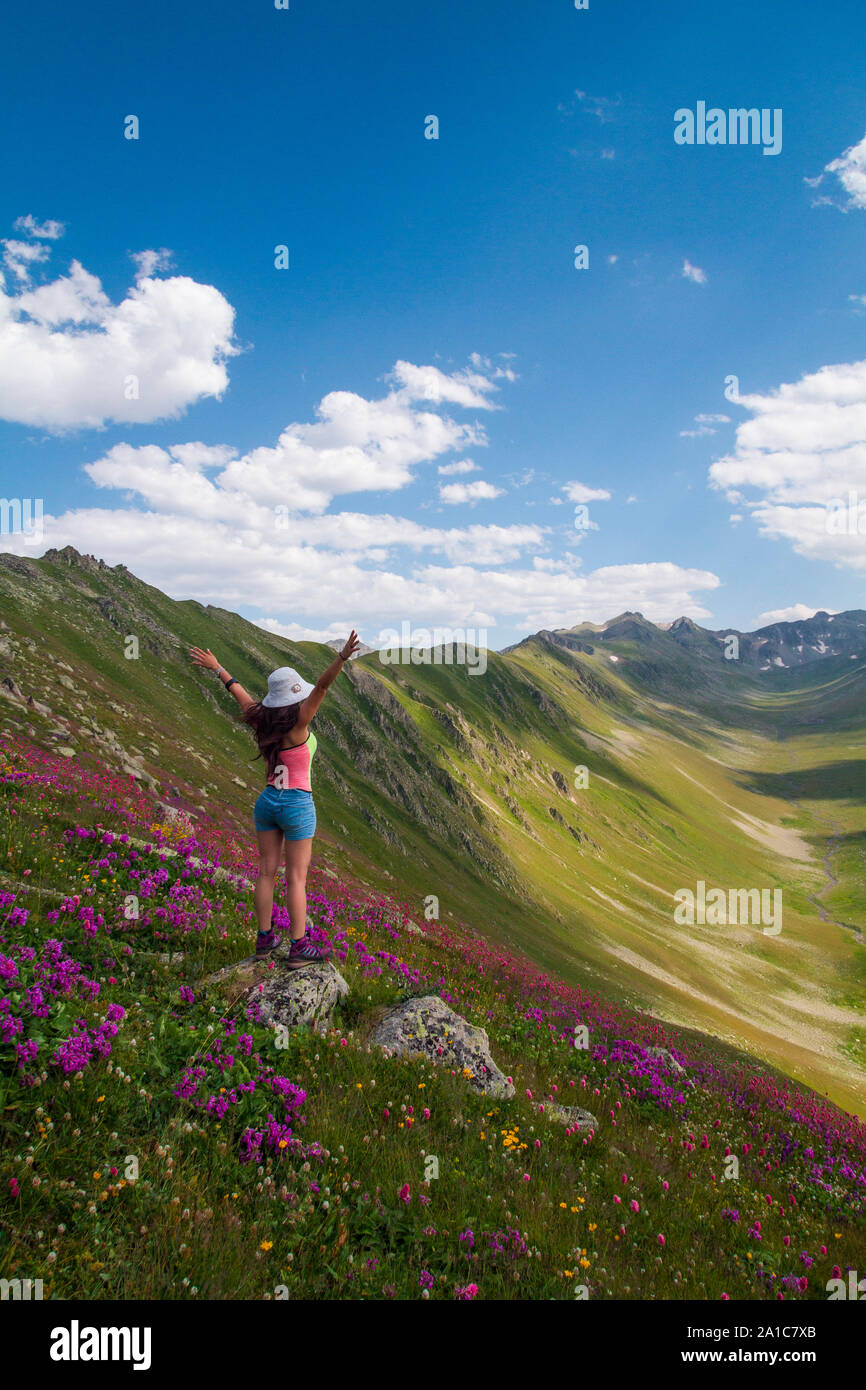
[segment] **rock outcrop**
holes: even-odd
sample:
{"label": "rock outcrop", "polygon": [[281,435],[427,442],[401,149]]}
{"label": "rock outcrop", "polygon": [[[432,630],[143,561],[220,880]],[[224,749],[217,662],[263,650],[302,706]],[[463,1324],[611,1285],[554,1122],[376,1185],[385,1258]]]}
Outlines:
{"label": "rock outcrop", "polygon": [[231,1004],[244,997],[258,1005],[262,1022],[275,1026],[282,1025],[290,1029],[309,1027],[319,1032],[326,1032],[336,1003],[350,993],[348,983],[336,968],[329,963],[307,965],[299,969],[289,969],[287,944],[264,958],[248,957],[207,977],[203,983],[219,987]]}
{"label": "rock outcrop", "polygon": [[474,1089],[497,1098],[509,1098],[514,1095],[514,1088],[493,1060],[486,1031],[470,1024],[438,997],[433,995],[409,999],[390,1011],[375,1028],[370,1040],[391,1055],[409,1055],[421,1053],[437,1064],[454,1068]]}

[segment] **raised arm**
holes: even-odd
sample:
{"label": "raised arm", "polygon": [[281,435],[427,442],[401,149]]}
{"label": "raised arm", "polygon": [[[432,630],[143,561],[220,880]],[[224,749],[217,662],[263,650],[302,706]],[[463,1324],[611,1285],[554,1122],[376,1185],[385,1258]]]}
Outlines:
{"label": "raised arm", "polygon": [[357,633],[352,630],[347,641],[335,659],[317,681],[311,693],[301,702],[297,724],[299,728],[305,727],[311,721],[318,709],[328,689],[340,673],[344,664],[354,653],[360,645]]}
{"label": "raised arm", "polygon": [[240,684],[237,680],[233,680],[229,673],[221,666],[210,650],[193,647],[190,653],[193,662],[204,669],[218,672],[219,678],[237,701],[243,712],[256,702]]}

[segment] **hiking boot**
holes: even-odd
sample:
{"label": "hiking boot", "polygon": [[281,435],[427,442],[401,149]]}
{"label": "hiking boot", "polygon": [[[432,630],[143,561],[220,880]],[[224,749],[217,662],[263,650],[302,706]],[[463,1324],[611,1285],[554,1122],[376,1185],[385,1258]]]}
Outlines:
{"label": "hiking boot", "polygon": [[293,969],[300,968],[306,965],[326,963],[332,951],[329,945],[317,945],[312,943],[306,934],[302,937],[292,941],[289,953],[288,968]]}
{"label": "hiking boot", "polygon": [[275,932],[272,930],[265,934],[257,933],[255,954],[257,959],[259,959],[266,956],[276,948],[279,943]]}

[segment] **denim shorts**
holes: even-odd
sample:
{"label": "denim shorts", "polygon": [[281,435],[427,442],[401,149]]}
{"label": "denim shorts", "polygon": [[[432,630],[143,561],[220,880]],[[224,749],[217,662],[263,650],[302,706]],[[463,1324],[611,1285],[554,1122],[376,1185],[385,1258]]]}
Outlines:
{"label": "denim shorts", "polygon": [[263,831],[275,829],[282,830],[287,841],[301,840],[314,837],[316,826],[316,813],[312,793],[302,789],[280,789],[269,785],[264,788],[254,805],[254,821],[256,830]]}

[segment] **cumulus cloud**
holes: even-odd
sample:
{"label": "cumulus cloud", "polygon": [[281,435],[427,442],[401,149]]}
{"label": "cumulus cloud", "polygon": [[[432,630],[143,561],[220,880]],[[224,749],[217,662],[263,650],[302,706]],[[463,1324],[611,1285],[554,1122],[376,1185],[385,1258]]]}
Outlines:
{"label": "cumulus cloud", "polygon": [[[577,560],[556,561],[548,567],[519,561],[544,545],[544,532],[538,527],[423,528],[404,518],[341,515],[283,519],[244,506],[228,521],[165,510],[82,508],[43,519],[45,544],[60,548],[67,544],[120,564],[177,598],[193,597],[254,615],[271,631],[338,634],[346,624],[355,625],[369,642],[383,625],[392,626],[406,618],[416,625],[508,623],[528,630],[570,625],[583,619],[600,621],[626,609],[638,609],[654,620],[668,620],[683,614],[700,621],[712,615],[695,595],[719,587],[716,574],[667,562],[608,566],[584,575]],[[3,538],[11,551],[32,556],[33,548],[20,535]],[[413,552],[425,558],[413,563]],[[440,554],[446,563],[432,563]]]}
{"label": "cumulus cloud", "polygon": [[478,470],[479,466],[469,459],[465,459],[448,464],[438,466],[438,474],[445,476],[450,476],[466,474]]}
{"label": "cumulus cloud", "polygon": [[587,503],[598,500],[610,500],[612,494],[606,489],[589,487],[578,481],[571,481],[563,485],[562,490],[570,501],[577,503]]}
{"label": "cumulus cloud", "polygon": [[164,248],[157,251],[153,249],[131,253],[130,257],[136,266],[136,280],[146,279],[159,272],[167,271],[170,267],[172,258],[170,252]]}
{"label": "cumulus cloud", "polygon": [[12,239],[3,239],[1,243],[3,248],[3,264],[19,283],[24,284],[29,282],[32,267],[40,262],[47,260],[51,249],[40,242],[24,242]]}
{"label": "cumulus cloud", "polygon": [[[805,180],[813,187],[821,186],[827,174],[836,176],[845,194],[845,202],[834,204],[844,211],[855,209],[866,209],[866,134],[859,143],[848,148],[843,154],[826,165],[824,172],[816,178]],[[834,199],[823,196],[815,201],[821,203],[833,203]]]}
{"label": "cumulus cloud", "polygon": [[58,221],[50,219],[41,224],[30,214],[18,218],[14,224],[14,230],[23,232],[32,237],[53,240],[63,236],[65,232],[65,225]]}
{"label": "cumulus cloud", "polygon": [[440,484],[439,491],[439,497],[446,504],[453,505],[464,503],[473,503],[480,500],[491,500],[504,494],[504,490],[482,480],[478,480],[471,483]]}
{"label": "cumulus cloud", "polygon": [[336,638],[346,639],[352,627],[351,619],[344,623],[334,622],[323,628],[312,628],[296,622],[286,623],[274,618],[262,618],[256,620],[256,625],[266,631],[293,641],[310,641],[324,644]]}
{"label": "cumulus cloud", "polygon": [[[372,640],[378,630],[408,618],[414,625],[561,626],[634,607],[662,620],[684,613],[699,620],[709,615],[696,595],[720,584],[714,573],[666,563],[606,567],[586,575],[573,552],[550,556],[551,528],[532,524],[429,526],[385,511],[329,510],[331,503],[347,494],[394,492],[414,482],[424,465],[448,468],[443,456],[453,455],[455,478],[468,473],[466,450],[487,444],[483,428],[472,416],[494,403],[499,384],[515,378],[507,362],[474,356],[467,368],[449,373],[401,361],[388,376],[385,394],[373,400],[345,390],[328,393],[310,421],[289,423],[276,441],[243,453],[226,443],[115,444],[84,467],[93,488],[110,495],[107,503],[43,516],[45,546],[72,545],[130,570],[177,598],[195,598],[245,612],[266,629],[304,638],[338,635],[354,624]],[[77,288],[35,286],[30,308],[47,324],[89,300],[96,315],[103,308],[102,287],[82,270]],[[501,492],[490,482],[438,482],[445,501],[451,488],[469,502]],[[562,491],[572,499],[606,500],[610,492],[571,481]],[[32,555],[32,539],[17,534],[5,538],[10,550]],[[471,415],[467,422],[452,418],[461,408]]]}
{"label": "cumulus cloud", "polygon": [[233,339],[234,309],[217,289],[182,276],[156,280],[153,272],[165,264],[167,253],[152,251],[136,253],[137,279],[119,305],[111,302],[98,279],[73,258],[66,275],[34,285],[32,272],[50,256],[49,242],[63,235],[62,223],[38,223],[29,215],[18,223],[31,239],[3,241],[3,262],[14,283],[10,290],[0,275],[0,418],[57,432],[81,427],[100,427],[109,421],[146,422],[176,417],[202,397],[220,397],[229,385],[225,362],[238,351]]}
{"label": "cumulus cloud", "polygon": [[[393,399],[404,402],[426,401],[437,404],[445,402],[468,408],[490,410],[498,408],[488,397],[496,388],[494,374],[467,369],[448,375],[435,366],[417,366],[404,361],[398,361],[388,379],[396,384]],[[513,379],[513,373],[503,368],[498,374]],[[483,364],[483,360],[476,354],[472,355],[480,368]]]}
{"label": "cumulus cloud", "polygon": [[708,278],[705,271],[699,267],[694,265],[686,258],[683,264],[681,275],[686,278],[695,283],[702,285],[706,283]]}
{"label": "cumulus cloud", "polygon": [[812,607],[802,604],[795,604],[788,607],[768,611],[760,615],[754,622],[754,628],[760,628],[782,622],[792,622],[810,619],[819,611],[824,611],[832,614],[839,610],[816,607]]}
{"label": "cumulus cloud", "polygon": [[713,462],[709,472],[710,484],[750,511],[764,537],[787,540],[799,554],[858,571],[866,569],[866,361],[825,366],[793,383],[784,383],[771,393],[740,396],[738,402],[752,416],[737,428],[735,451]]}
{"label": "cumulus cloud", "polygon": [[221,479],[224,488],[256,497],[268,505],[288,501],[298,511],[323,512],[336,495],[366,491],[395,491],[414,481],[414,466],[468,446],[483,446],[488,441],[481,426],[456,422],[447,415],[419,408],[402,387],[382,399],[370,401],[350,391],[332,391],[319,403],[316,422],[288,425],[273,447],[260,447],[228,465]]}
{"label": "cumulus cloud", "polygon": [[[349,391],[332,391],[319,403],[314,421],[288,424],[274,445],[262,445],[242,455],[228,445],[208,446],[198,443],[169,446],[117,444],[84,469],[96,486],[135,492],[148,507],[227,522],[240,516],[258,518],[256,525],[272,524],[276,508],[295,517],[323,515],[335,497],[352,493],[396,491],[415,481],[416,467],[469,444],[486,445],[486,437],[480,425],[458,422],[444,412],[427,409],[429,375],[404,362],[389,376],[394,386],[383,398],[371,400]],[[450,379],[440,373],[437,385],[442,399],[462,395],[467,383],[466,373],[458,372]],[[493,387],[490,381],[473,372],[468,405]],[[489,483],[468,484],[467,500],[499,494]],[[449,467],[460,474],[475,467],[471,459],[461,459]],[[325,533],[332,518],[324,520],[318,530]]]}

